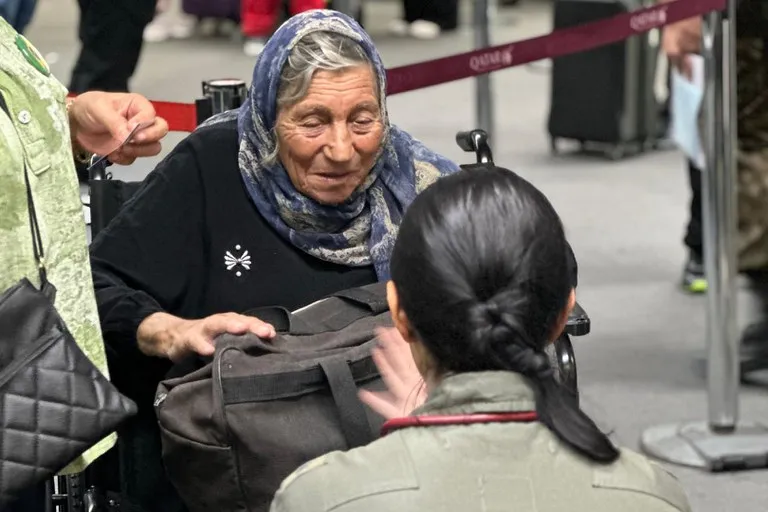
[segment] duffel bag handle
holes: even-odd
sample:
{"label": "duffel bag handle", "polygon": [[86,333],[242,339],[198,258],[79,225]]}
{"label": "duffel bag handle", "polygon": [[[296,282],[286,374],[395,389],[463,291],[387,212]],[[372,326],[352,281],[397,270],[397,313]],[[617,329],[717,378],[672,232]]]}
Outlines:
{"label": "duffel bag handle", "polygon": [[363,287],[359,287],[345,290],[333,294],[333,296],[348,300],[356,304],[364,307],[370,310],[372,314],[377,315],[388,311],[388,305],[386,295],[386,283],[376,283],[376,284]]}
{"label": "duffel bag handle", "polygon": [[320,361],[319,363],[326,377],[339,414],[342,431],[346,439],[349,449],[366,445],[374,439],[364,406],[358,397],[358,391],[349,364],[346,360],[335,358],[330,358]]}
{"label": "duffel bag handle", "polygon": [[[296,334],[316,334],[330,330],[340,330],[355,321],[366,316],[382,314],[389,310],[386,295],[386,283],[376,283],[371,285],[339,291],[327,297],[293,312],[278,306],[270,306],[254,308],[242,313],[247,316],[253,316],[274,326],[277,332]],[[343,308],[337,308],[329,311],[327,306],[322,310],[325,299],[335,297],[352,303],[357,309]],[[318,317],[317,309],[312,306],[319,306],[321,312]]]}
{"label": "duffel bag handle", "polygon": [[260,307],[251,309],[243,313],[243,315],[255,317],[273,326],[277,332],[285,333],[294,332],[311,332],[314,330],[300,318],[293,314],[287,309],[280,307],[268,307]]}

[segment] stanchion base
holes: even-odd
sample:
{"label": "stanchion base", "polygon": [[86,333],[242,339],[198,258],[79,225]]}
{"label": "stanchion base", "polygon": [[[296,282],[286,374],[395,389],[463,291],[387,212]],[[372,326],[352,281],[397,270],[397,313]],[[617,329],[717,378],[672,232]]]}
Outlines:
{"label": "stanchion base", "polygon": [[641,437],[641,449],[648,455],[669,463],[707,470],[713,472],[768,468],[768,428],[760,424],[752,423],[742,423],[732,432],[720,433],[712,431],[706,421],[697,423],[666,425],[653,427],[644,431]]}

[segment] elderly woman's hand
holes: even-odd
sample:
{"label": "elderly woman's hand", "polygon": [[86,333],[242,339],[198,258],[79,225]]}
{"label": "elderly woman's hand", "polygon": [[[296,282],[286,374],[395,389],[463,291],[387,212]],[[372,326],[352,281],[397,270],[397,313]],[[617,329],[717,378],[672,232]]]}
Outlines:
{"label": "elderly woman's hand", "polygon": [[272,339],[276,334],[274,327],[254,317],[230,313],[216,314],[199,320],[187,320],[164,313],[155,313],[146,318],[139,326],[137,336],[140,350],[147,355],[167,358],[176,362],[192,354],[198,354],[202,356],[212,356],[215,350],[214,341],[217,336],[224,334],[240,335],[251,332],[262,338]]}

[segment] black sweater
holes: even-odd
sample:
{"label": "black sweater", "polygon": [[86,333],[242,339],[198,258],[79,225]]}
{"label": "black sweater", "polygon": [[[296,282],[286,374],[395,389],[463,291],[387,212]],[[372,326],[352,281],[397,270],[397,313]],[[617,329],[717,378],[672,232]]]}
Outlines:
{"label": "black sweater", "polygon": [[91,254],[94,282],[103,332],[112,352],[136,352],[136,332],[139,325],[150,314],[161,311],[185,318],[201,318],[221,312],[243,312],[259,306],[278,306],[295,309],[339,290],[375,282],[374,267],[352,268],[319,260],[296,248],[269,226],[253,204],[245,188],[238,166],[238,140],[235,120],[199,129],[187,138],[149,175],[141,188],[109,226],[97,236],[92,245]]}

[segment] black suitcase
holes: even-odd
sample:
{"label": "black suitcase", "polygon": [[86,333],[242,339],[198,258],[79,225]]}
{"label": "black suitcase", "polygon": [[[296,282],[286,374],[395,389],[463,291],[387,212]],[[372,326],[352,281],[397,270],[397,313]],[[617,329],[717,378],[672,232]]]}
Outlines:
{"label": "black suitcase", "polygon": [[[604,151],[610,158],[617,159],[655,147],[665,133],[661,113],[662,108],[655,96],[654,85],[659,46],[659,31],[636,35],[624,41],[583,52],[552,59],[550,108],[548,126],[552,150],[556,154],[560,138],[578,141],[584,149],[596,149]],[[556,0],[554,7],[554,30],[595,21],[638,9],[648,4],[648,0]]]}

